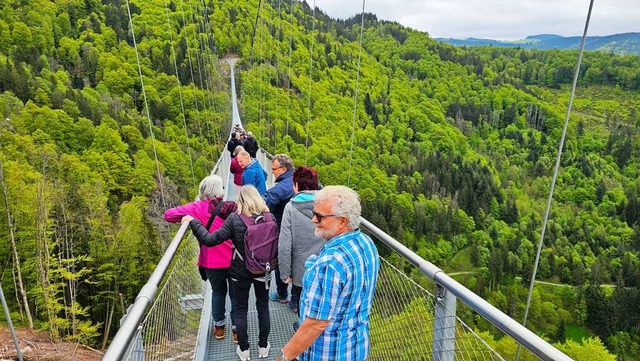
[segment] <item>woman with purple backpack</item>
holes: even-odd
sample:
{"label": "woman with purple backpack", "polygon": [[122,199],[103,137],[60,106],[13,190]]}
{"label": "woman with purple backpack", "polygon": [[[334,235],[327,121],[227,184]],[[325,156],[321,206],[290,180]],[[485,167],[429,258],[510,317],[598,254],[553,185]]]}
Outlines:
{"label": "woman with purple backpack", "polygon": [[[198,264],[203,280],[209,280],[212,290],[212,316],[214,321],[213,330],[215,338],[219,340],[225,338],[225,326],[226,322],[225,311],[226,296],[228,291],[231,303],[230,317],[232,321],[232,329],[233,339],[237,344],[237,337],[235,321],[234,295],[229,276],[233,246],[231,240],[226,239],[214,247],[201,246],[198,260]],[[181,206],[168,209],[164,215],[166,221],[174,223],[180,222],[184,216],[192,217],[207,225],[206,230],[213,231],[219,229],[230,214],[234,213],[237,208],[235,203],[230,201],[223,201],[224,192],[222,180],[218,175],[213,174],[204,178],[199,185],[199,193],[195,201]]]}
{"label": "woman with purple backpack", "polygon": [[[252,284],[255,292],[259,327],[258,358],[265,358],[269,356],[270,345],[268,341],[270,330],[270,325],[268,283],[270,279],[268,272],[259,274],[253,272],[248,269],[249,261],[244,262],[248,255],[245,251],[249,238],[244,236],[248,233],[248,225],[259,224],[265,225],[266,221],[274,224],[267,224],[268,228],[275,229],[277,239],[277,227],[274,217],[270,214],[265,202],[258,192],[256,188],[250,185],[244,185],[238,195],[237,212],[231,214],[220,228],[213,233],[209,233],[199,220],[189,216],[183,217],[182,222],[189,222],[192,231],[200,244],[209,247],[218,245],[226,239],[231,239],[235,248],[231,263],[230,274],[235,297],[236,323],[238,334],[238,345],[236,352],[241,360],[250,360],[250,347],[247,330],[247,318],[249,295]],[[277,249],[277,240],[275,245]]]}

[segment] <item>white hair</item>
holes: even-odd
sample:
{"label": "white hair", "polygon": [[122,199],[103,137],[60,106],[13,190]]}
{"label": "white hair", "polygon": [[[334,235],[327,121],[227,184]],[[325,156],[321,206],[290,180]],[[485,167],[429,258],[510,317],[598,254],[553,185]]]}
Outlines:
{"label": "white hair", "polygon": [[224,189],[222,180],[220,176],[213,174],[203,178],[199,186],[199,193],[196,199],[203,200],[212,199],[218,197],[224,197]]}
{"label": "white hair", "polygon": [[345,186],[327,186],[317,192],[315,196],[315,202],[324,202],[335,201],[332,205],[332,213],[337,216],[346,217],[348,220],[347,228],[351,230],[357,229],[360,224],[361,208],[360,199],[357,193],[353,190]]}

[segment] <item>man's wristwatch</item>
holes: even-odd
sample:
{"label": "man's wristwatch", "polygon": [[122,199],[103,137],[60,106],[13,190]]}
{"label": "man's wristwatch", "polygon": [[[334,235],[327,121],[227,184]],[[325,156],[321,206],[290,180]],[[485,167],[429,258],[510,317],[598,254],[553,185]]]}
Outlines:
{"label": "man's wristwatch", "polygon": [[280,357],[281,361],[293,361],[287,358],[286,357],[283,349],[281,349],[281,353]]}

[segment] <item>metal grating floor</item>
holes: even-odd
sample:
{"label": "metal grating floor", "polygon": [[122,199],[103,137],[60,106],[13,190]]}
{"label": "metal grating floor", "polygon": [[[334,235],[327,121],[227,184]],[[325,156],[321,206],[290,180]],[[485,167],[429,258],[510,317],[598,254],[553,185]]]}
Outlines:
{"label": "metal grating floor", "polygon": [[[269,338],[271,349],[269,357],[264,360],[273,360],[280,350],[293,334],[293,324],[297,319],[297,315],[289,308],[287,304],[282,304],[278,302],[270,301],[269,304],[271,327]],[[225,361],[238,360],[236,353],[236,346],[233,342],[231,331],[231,327],[226,327],[226,337],[222,340],[217,340],[213,337],[213,333],[209,331],[206,360]],[[250,295],[248,317],[248,333],[252,360],[258,360],[258,329],[257,312],[255,306],[255,296],[252,288]],[[227,325],[231,325],[229,318],[229,300],[227,297]],[[272,282],[272,290],[275,290],[275,282]]]}

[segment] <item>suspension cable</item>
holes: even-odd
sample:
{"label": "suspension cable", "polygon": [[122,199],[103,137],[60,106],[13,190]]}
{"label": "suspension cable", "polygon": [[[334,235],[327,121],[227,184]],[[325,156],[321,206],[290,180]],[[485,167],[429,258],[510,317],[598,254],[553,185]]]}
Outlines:
{"label": "suspension cable", "polygon": [[305,144],[305,165],[308,165],[308,153],[309,131],[309,126],[311,114],[311,95],[313,80],[312,75],[313,55],[313,51],[315,39],[315,34],[314,36],[315,28],[315,8],[316,10],[315,1],[313,2],[312,19],[311,40],[310,55],[309,80],[308,101],[307,116],[307,120],[305,130],[306,135]]}
{"label": "suspension cable", "polygon": [[164,0],[164,4],[167,24],[167,31],[168,29],[171,45],[171,56],[173,57],[173,61],[177,83],[180,102],[181,107],[181,111],[183,122],[185,132],[188,155],[190,163],[192,179],[192,186],[195,186],[195,175],[192,156],[189,141],[189,136],[185,114],[185,110],[182,93],[182,85],[180,81],[177,63],[177,57],[176,53],[172,34],[173,30],[171,26],[168,8],[166,0]]}
{"label": "suspension cable", "polygon": [[294,5],[293,0],[291,0],[290,7],[290,21],[289,50],[288,64],[287,87],[287,110],[286,131],[286,135],[289,135],[289,123],[291,116],[290,117],[291,109],[291,76],[292,54],[293,30],[293,26],[294,12],[293,14]]}
{"label": "suspension cable", "polygon": [[[558,173],[569,120],[571,113],[572,105],[579,75],[582,58],[584,51],[594,0],[590,0],[590,3],[586,20],[575,70],[571,89],[569,101],[561,138],[558,150],[551,184],[542,225],[541,233],[537,249],[535,261],[530,283],[525,312],[522,325],[526,327],[526,323],[536,276],[541,250],[545,235],[546,227],[550,212],[551,204]],[[518,344],[515,361],[519,360],[520,344]]]}
{"label": "suspension cable", "polygon": [[[184,38],[186,42],[187,48],[187,56],[189,67],[190,74],[191,78],[191,83],[194,96],[194,102],[196,109],[196,118],[200,139],[206,140],[202,131],[201,117],[201,112],[198,100],[198,90],[196,85],[195,78],[193,70],[193,64],[190,50],[189,49],[189,38],[187,30],[185,28],[185,34]],[[182,20],[186,27],[187,22],[186,21],[185,12],[181,1],[179,4],[182,15]],[[209,142],[209,148],[211,145]],[[204,163],[203,166],[207,166]],[[204,171],[207,171],[206,167]],[[195,35],[195,29],[194,32]]]}
{"label": "suspension cable", "polygon": [[[207,42],[210,51],[209,55],[211,67],[209,70],[210,84],[211,87],[209,93],[213,107],[212,110],[215,115],[217,110],[214,92],[213,89],[215,88],[214,79],[212,72],[213,68],[219,69],[219,60],[217,56],[217,51],[215,43],[215,37],[207,9],[206,3],[203,8],[203,15],[206,29],[205,33],[207,37]],[[229,132],[224,132],[227,135],[223,134],[223,125],[227,122],[221,122],[219,129],[219,141],[226,141],[229,135]]]}
{"label": "suspension cable", "polygon": [[279,77],[279,64],[280,46],[282,31],[281,26],[282,22],[281,15],[281,0],[278,0],[277,17],[278,21],[277,36],[276,44],[277,42],[277,51],[275,54],[275,71],[276,79],[274,109],[274,130],[273,143],[274,149],[277,149],[277,143],[278,135],[277,137],[278,103],[278,96],[280,88]]}
{"label": "suspension cable", "polygon": [[[264,89],[265,87],[263,82],[264,72],[264,66],[265,60],[263,44],[264,44],[263,33],[263,21],[260,17],[259,32],[260,44],[259,55],[261,60],[258,62],[259,66],[258,73],[258,83],[259,101],[258,108],[259,112],[258,117],[258,123],[259,125],[263,118],[263,110],[265,109],[264,102],[265,104]],[[260,127],[261,131],[260,137],[264,140],[264,134],[262,131],[262,127]]]}
{"label": "suspension cable", "polygon": [[[202,12],[202,33],[204,33],[206,37],[206,43],[200,38],[203,57],[203,61],[205,64],[204,72],[205,78],[205,82],[207,86],[207,93],[209,96],[210,111],[212,112],[212,120],[216,110],[216,106],[213,90],[214,86],[213,82],[214,78],[212,73],[214,68],[215,58],[214,54],[215,50],[215,44],[210,42],[209,34],[213,35],[211,28],[207,12],[206,4],[203,3]],[[218,139],[222,139],[222,125],[218,129]],[[207,122],[209,137],[211,133],[209,126],[212,122]],[[205,51],[206,47],[209,51]]]}
{"label": "suspension cable", "polygon": [[[198,68],[198,72],[200,87],[203,91],[210,91],[210,89],[203,79],[203,71],[207,72],[206,71],[206,63],[203,67],[204,59],[202,59],[202,65],[201,62],[201,55],[196,54],[196,60]],[[211,149],[211,155],[212,159],[215,159],[215,154],[213,153],[209,122],[205,120],[206,132],[207,133],[206,138]],[[194,40],[198,45],[200,50],[200,54],[204,54],[204,48],[201,41],[194,30],[193,33]],[[191,5],[192,19],[197,23],[198,31],[200,31],[200,23],[197,18],[196,11]],[[206,108],[211,109],[211,105],[208,101],[209,99],[204,95],[204,104]]]}
{"label": "suspension cable", "polygon": [[150,117],[149,107],[148,104],[143,77],[140,60],[135,37],[135,32],[133,26],[132,18],[130,9],[129,0],[126,0],[128,16],[135,50],[138,69],[146,112],[152,144],[156,166],[159,188],[160,186],[161,197],[163,208],[166,209],[166,205],[164,192],[163,185],[162,176],[160,170],[155,141],[152,124]]}
{"label": "suspension cable", "polygon": [[348,175],[347,186],[350,186],[350,182],[352,166],[353,153],[355,134],[356,114],[358,98],[358,90],[359,80],[361,61],[362,45],[363,39],[364,19],[365,13],[364,14],[365,6],[365,0],[362,0],[362,9],[361,24],[359,45],[358,60],[357,72],[356,79],[354,101],[353,112],[352,129],[350,145]]}
{"label": "suspension cable", "polygon": [[253,65],[253,52],[255,35],[259,17],[260,17],[260,13],[262,0],[259,0],[258,6],[257,9],[256,18],[254,22],[253,32],[252,33],[251,40],[250,55],[250,59],[249,64]]}

